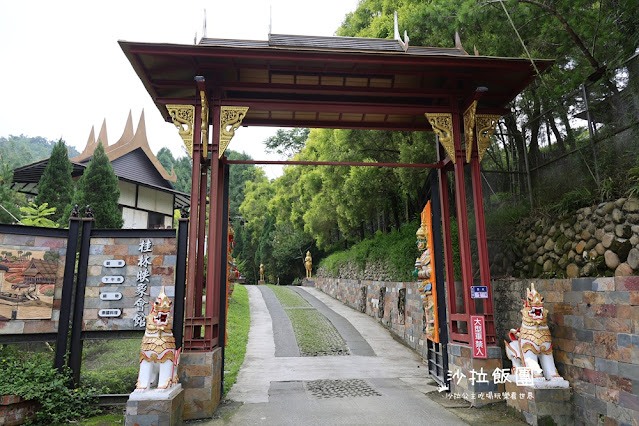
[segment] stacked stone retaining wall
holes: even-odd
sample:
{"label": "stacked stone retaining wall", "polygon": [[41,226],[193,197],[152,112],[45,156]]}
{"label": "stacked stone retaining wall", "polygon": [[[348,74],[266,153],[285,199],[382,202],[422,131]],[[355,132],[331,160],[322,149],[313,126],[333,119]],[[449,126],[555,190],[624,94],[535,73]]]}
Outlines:
{"label": "stacked stone retaining wall", "polygon": [[558,217],[547,217],[522,221],[514,234],[514,241],[516,257],[514,272],[521,277],[570,278],[608,276],[632,276],[639,275],[639,198],[622,198],[617,200],[579,209],[575,212]]}

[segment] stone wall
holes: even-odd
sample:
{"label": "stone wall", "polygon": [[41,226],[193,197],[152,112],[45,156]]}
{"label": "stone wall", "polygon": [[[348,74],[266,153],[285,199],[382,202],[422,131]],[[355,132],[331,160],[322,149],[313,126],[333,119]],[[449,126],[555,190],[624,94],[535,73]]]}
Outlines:
{"label": "stone wall", "polygon": [[0,397],[0,425],[10,426],[17,425],[21,425],[34,418],[37,411],[40,407],[40,404],[34,400],[25,400],[16,395],[5,395]]}
{"label": "stone wall", "polygon": [[[173,299],[175,295],[175,279],[174,274],[177,256],[176,238],[133,238],[113,237],[91,238],[86,285],[83,319],[83,330],[144,330],[145,326],[134,321],[138,312],[145,317],[151,310],[151,306],[160,293],[162,286],[164,286],[166,295]],[[99,316],[100,309],[121,309],[121,316],[113,318],[104,318]],[[99,295],[106,293],[121,293],[121,298],[117,300],[102,300]],[[124,261],[124,267],[106,267],[104,261]],[[141,281],[145,288],[140,289],[138,275],[141,270],[149,275]],[[110,283],[108,277],[123,277],[123,283]],[[144,252],[140,252],[141,241],[151,242]],[[140,298],[144,302],[143,306],[136,305]],[[139,290],[144,290],[141,298]],[[142,261],[148,265],[140,266]]]}
{"label": "stone wall", "polygon": [[[535,288],[544,296],[553,342],[555,361],[560,374],[570,382],[574,392],[574,416],[577,424],[639,424],[639,277],[625,277],[534,280]],[[510,328],[520,328],[522,300],[531,281],[497,280],[492,283],[496,309],[495,316],[498,343],[502,346]]]}
{"label": "stone wall", "polygon": [[569,214],[556,218],[548,217],[522,221],[514,235],[517,258],[514,269],[522,277],[569,278],[605,276],[628,276],[639,275],[639,198],[622,198],[612,202],[608,202],[580,209],[574,214]]}
{"label": "stone wall", "polygon": [[[325,293],[355,309],[359,310],[377,319],[395,335],[425,358],[427,350],[426,339],[424,332],[424,323],[422,303],[417,287],[417,282],[391,282],[329,278],[313,278],[314,286]],[[405,302],[400,305],[400,296],[404,292]],[[381,303],[380,290],[383,295],[383,303]]]}
{"label": "stone wall", "polygon": [[221,398],[221,392],[222,378],[221,374],[222,362],[222,348],[217,348],[210,352],[187,352],[181,354],[178,370],[179,381],[184,387],[184,410],[183,414],[185,420],[202,419],[212,417],[216,409]]}

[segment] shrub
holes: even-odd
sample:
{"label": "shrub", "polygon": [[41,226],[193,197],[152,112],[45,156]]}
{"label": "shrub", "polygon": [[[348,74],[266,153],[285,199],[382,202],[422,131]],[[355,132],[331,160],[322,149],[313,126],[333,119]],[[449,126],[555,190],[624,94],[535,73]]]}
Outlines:
{"label": "shrub", "polygon": [[567,192],[560,201],[552,206],[551,210],[559,214],[564,214],[578,210],[580,208],[592,205],[595,200],[593,194],[588,188],[584,187]]}
{"label": "shrub", "polygon": [[377,232],[373,238],[368,238],[354,245],[348,250],[331,254],[320,262],[320,267],[324,267],[331,276],[338,276],[340,267],[350,263],[356,266],[360,272],[364,271],[368,263],[376,262],[383,264],[392,281],[411,281],[415,259],[418,255],[415,233],[419,225],[413,222],[402,226],[399,231],[395,229],[388,233]]}
{"label": "shrub", "polygon": [[37,400],[42,405],[32,422],[39,425],[64,424],[85,416],[96,414],[100,411],[95,407],[96,390],[88,387],[74,388],[70,370],[66,369],[61,373],[53,367],[50,353],[33,353],[19,350],[11,346],[0,347],[0,395],[16,394],[27,400]]}

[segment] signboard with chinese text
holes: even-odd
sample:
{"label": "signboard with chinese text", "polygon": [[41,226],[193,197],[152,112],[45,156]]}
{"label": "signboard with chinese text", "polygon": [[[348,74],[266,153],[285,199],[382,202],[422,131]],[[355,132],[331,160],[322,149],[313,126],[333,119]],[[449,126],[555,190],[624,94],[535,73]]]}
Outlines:
{"label": "signboard with chinese text", "polygon": [[471,343],[472,347],[471,349],[473,358],[480,358],[487,359],[486,336],[485,323],[485,319],[483,315],[471,315],[470,318]]}
{"label": "signboard with chinese text", "polygon": [[140,230],[138,236],[131,236],[131,230],[117,230],[108,236],[92,237],[88,265],[83,318],[83,331],[116,330],[144,330],[146,325],[146,316],[150,313],[152,301],[158,296],[162,286],[165,286],[165,292],[170,298],[174,298],[174,275],[177,251],[175,236],[169,237],[170,233],[166,230]]}

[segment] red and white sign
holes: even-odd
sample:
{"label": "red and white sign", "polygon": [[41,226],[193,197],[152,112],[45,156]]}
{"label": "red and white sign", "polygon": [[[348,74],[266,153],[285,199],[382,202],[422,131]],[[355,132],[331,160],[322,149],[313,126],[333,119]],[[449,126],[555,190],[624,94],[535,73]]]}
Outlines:
{"label": "red and white sign", "polygon": [[473,358],[481,358],[486,359],[487,357],[486,338],[485,325],[485,320],[484,316],[477,315],[475,316],[470,316],[471,334],[471,338],[472,350]]}

